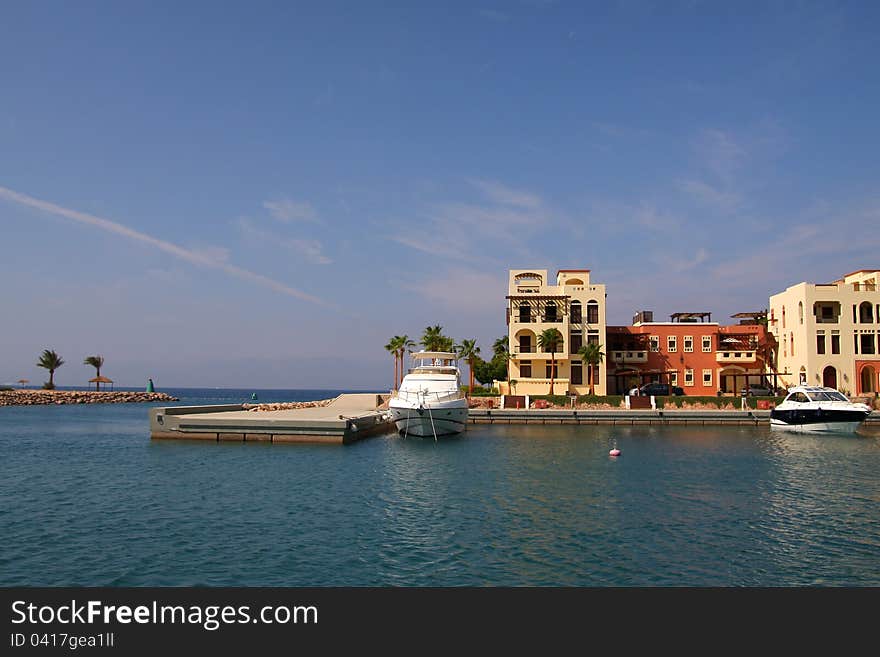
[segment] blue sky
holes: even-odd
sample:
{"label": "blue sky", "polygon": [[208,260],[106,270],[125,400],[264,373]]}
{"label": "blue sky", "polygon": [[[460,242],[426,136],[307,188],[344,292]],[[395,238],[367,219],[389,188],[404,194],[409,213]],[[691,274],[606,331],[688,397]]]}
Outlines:
{"label": "blue sky", "polygon": [[238,386],[388,388],[393,363],[382,347],[393,334],[419,336],[426,325],[440,323],[455,339],[476,338],[486,354],[502,334],[508,268],[589,268],[608,289],[609,323],[628,324],[634,312],[712,311],[714,319],[766,307],[769,295],[802,280],[826,282],[854,269],[880,267],[880,169],[877,165],[880,89],[877,3],[778,3],[642,2],[607,3],[532,1],[496,3],[177,3],[11,2],[4,5],[0,34],[0,293],[0,382],[46,377],[34,364],[42,348],[54,348],[68,361],[55,378],[62,385],[80,385],[92,375],[81,359],[96,352],[107,358],[106,374],[122,384]]}

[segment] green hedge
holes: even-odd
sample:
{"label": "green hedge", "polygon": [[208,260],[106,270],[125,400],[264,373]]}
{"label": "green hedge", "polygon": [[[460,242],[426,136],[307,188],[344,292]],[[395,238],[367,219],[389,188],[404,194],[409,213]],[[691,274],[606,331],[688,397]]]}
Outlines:
{"label": "green hedge", "polygon": [[624,396],[620,395],[609,395],[605,396],[589,395],[582,395],[577,398],[577,404],[608,404],[615,408],[620,406],[624,399]]}
{"label": "green hedge", "polygon": [[[484,387],[484,386],[475,385],[472,393],[470,393],[470,396],[477,397],[486,397],[499,396],[499,392],[497,389],[493,388]],[[462,386],[461,388],[462,392],[468,394],[469,389],[468,386]]]}
{"label": "green hedge", "polygon": [[[577,397],[576,404],[609,404],[613,407],[619,406],[623,400],[623,396],[617,395],[604,396],[592,395],[582,395]],[[544,399],[557,406],[571,408],[571,397],[566,395],[529,395],[530,401],[538,399]]]}
{"label": "green hedge", "polygon": [[[686,396],[656,396],[655,401],[658,408],[681,408],[683,403],[693,404],[698,403],[715,406],[721,408],[728,404],[732,404],[736,410],[741,408],[741,397],[735,396],[720,397],[716,396]],[[751,409],[757,409],[757,401],[771,401],[777,405],[783,401],[784,397],[747,397],[747,406]]]}

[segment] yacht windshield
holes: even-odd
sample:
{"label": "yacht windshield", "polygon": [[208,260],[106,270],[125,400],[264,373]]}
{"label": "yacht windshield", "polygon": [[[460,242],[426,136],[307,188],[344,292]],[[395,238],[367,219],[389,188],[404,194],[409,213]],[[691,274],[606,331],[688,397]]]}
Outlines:
{"label": "yacht windshield", "polygon": [[813,401],[850,401],[845,396],[838,392],[834,391],[830,391],[826,392],[810,392],[809,395]]}

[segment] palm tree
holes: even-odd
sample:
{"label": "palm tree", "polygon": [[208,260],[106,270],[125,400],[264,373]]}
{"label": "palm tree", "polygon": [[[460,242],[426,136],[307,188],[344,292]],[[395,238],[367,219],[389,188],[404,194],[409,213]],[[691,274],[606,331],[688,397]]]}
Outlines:
{"label": "palm tree", "polygon": [[[96,371],[96,378],[99,378],[101,375],[100,370],[104,363],[104,357],[100,355],[93,356],[89,356],[84,359],[83,364],[88,365],[95,367]],[[100,381],[96,381],[96,391],[99,391],[100,387]]]}
{"label": "palm tree", "polygon": [[400,368],[399,379],[402,384],[402,382],[404,375],[405,352],[416,346],[416,343],[410,339],[408,335],[404,335],[402,336],[397,336],[398,340],[397,345],[397,350],[400,360]]}
{"label": "palm tree", "polygon": [[588,373],[590,389],[590,395],[594,395],[593,368],[603,362],[605,355],[602,351],[602,345],[595,343],[588,343],[580,348],[578,352],[588,369]]}
{"label": "palm tree", "polygon": [[507,336],[502,336],[494,341],[493,346],[493,354],[498,355],[509,352],[508,340]]}
{"label": "palm tree", "polygon": [[510,362],[513,357],[509,351],[509,344],[507,336],[502,336],[494,341],[493,346],[493,352],[496,357],[502,357],[505,359],[506,369],[506,375],[509,392],[511,390],[510,367]]}
{"label": "palm tree", "polygon": [[474,385],[474,363],[480,352],[480,348],[476,344],[476,340],[462,340],[461,344],[455,347],[457,353],[460,358],[467,361],[469,366],[469,394],[472,394]]}
{"label": "palm tree", "polygon": [[395,336],[384,346],[385,350],[392,354],[394,358],[394,376],[392,390],[396,389],[398,378],[398,357],[399,359],[397,341],[400,336]]}
{"label": "palm tree", "polygon": [[42,353],[37,365],[48,370],[50,374],[50,378],[48,383],[44,384],[44,389],[54,389],[54,372],[64,364],[63,360],[56,352],[46,349]]}
{"label": "palm tree", "polygon": [[441,351],[444,344],[445,336],[442,335],[442,327],[438,325],[426,327],[420,342],[424,347],[426,351]]}
{"label": "palm tree", "polygon": [[555,328],[544,329],[537,338],[538,347],[544,352],[551,352],[551,358],[550,396],[554,394],[555,364],[555,354],[563,344],[563,337],[560,331]]}

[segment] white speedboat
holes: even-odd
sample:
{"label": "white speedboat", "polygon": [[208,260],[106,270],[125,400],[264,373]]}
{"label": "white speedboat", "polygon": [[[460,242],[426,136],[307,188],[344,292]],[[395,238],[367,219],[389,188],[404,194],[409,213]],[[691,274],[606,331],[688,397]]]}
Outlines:
{"label": "white speedboat", "polygon": [[770,415],[771,429],[802,432],[853,433],[872,411],[866,404],[852,402],[835,388],[806,386],[797,386],[789,389],[787,397],[779,406],[772,410]]}
{"label": "white speedboat", "polygon": [[456,434],[465,430],[468,417],[468,400],[461,391],[461,375],[456,363],[457,354],[446,352],[418,352],[411,355],[416,364],[404,378],[399,389],[389,402],[389,410],[399,432],[405,435],[433,436]]}

